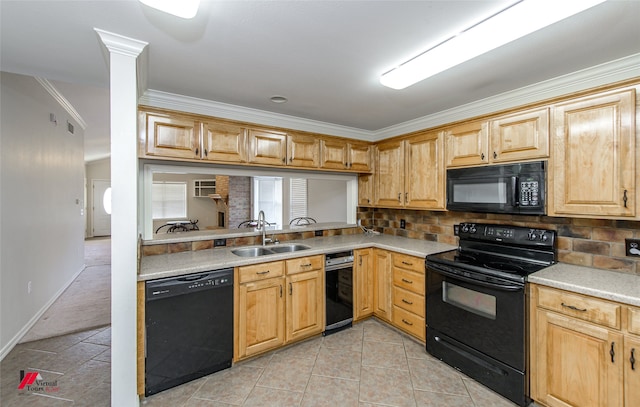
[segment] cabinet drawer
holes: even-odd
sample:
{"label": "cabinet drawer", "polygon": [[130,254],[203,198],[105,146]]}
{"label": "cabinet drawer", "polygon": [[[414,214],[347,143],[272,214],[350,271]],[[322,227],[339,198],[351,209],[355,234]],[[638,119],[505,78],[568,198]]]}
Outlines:
{"label": "cabinet drawer", "polygon": [[416,257],[398,253],[394,253],[393,258],[394,266],[414,271],[415,272],[423,274],[425,273],[425,260],[421,258]]}
{"label": "cabinet drawer", "polygon": [[421,317],[411,313],[399,307],[394,306],[393,313],[393,321],[394,325],[414,335],[422,340],[425,340],[425,319]]}
{"label": "cabinet drawer", "polygon": [[286,268],[287,274],[292,274],[296,273],[322,269],[324,261],[322,255],[317,255],[319,256],[303,257],[287,260],[286,261]]}
{"label": "cabinet drawer", "polygon": [[395,286],[403,288],[421,295],[424,295],[425,289],[425,278],[424,274],[420,274],[412,272],[397,268],[394,268],[393,273],[393,283]]}
{"label": "cabinet drawer", "polygon": [[629,332],[635,334],[640,335],[640,309],[628,307],[628,324],[627,328]]}
{"label": "cabinet drawer", "polygon": [[570,293],[545,287],[538,287],[538,306],[547,309],[577,318],[595,323],[617,329],[620,329],[620,319],[621,306],[607,301],[583,295]]}
{"label": "cabinet drawer", "polygon": [[425,303],[424,296],[394,286],[393,289],[393,301],[394,305],[417,315],[421,317],[425,317]]}
{"label": "cabinet drawer", "polygon": [[281,260],[277,262],[262,263],[258,264],[238,267],[239,273],[239,282],[242,283],[261,280],[269,278],[283,276],[284,274],[284,264]]}

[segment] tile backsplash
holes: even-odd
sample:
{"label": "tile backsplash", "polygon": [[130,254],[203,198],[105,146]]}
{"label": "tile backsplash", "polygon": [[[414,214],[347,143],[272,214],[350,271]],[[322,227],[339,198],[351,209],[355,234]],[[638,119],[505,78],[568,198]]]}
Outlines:
{"label": "tile backsplash", "polygon": [[[409,210],[358,207],[358,217],[364,226],[369,227],[386,234],[446,243],[457,245],[457,238],[453,234],[453,225],[462,222],[509,224],[520,226],[556,230],[558,237],[557,241],[558,261],[573,264],[630,273],[640,274],[640,259],[625,256],[625,238],[640,238],[640,221],[569,218],[542,216],[530,216]],[[405,229],[400,228],[401,220],[405,220]]]}

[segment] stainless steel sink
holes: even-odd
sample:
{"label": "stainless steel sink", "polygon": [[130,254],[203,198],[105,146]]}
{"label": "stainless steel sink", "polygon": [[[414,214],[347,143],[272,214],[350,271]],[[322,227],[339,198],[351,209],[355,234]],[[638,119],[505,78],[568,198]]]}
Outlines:
{"label": "stainless steel sink", "polygon": [[288,244],[284,245],[278,245],[270,247],[269,250],[270,250],[276,253],[280,253],[293,252],[297,251],[311,249],[309,248],[311,247],[300,244]]}
{"label": "stainless steel sink", "polygon": [[271,254],[275,254],[272,251],[263,247],[249,247],[247,248],[243,248],[232,250],[232,253],[238,256],[245,257],[256,257]]}
{"label": "stainless steel sink", "polygon": [[293,252],[310,249],[310,247],[305,245],[299,244],[285,244],[283,245],[278,245],[266,247],[248,247],[240,248],[230,251],[235,255],[242,257],[255,257],[272,254]]}

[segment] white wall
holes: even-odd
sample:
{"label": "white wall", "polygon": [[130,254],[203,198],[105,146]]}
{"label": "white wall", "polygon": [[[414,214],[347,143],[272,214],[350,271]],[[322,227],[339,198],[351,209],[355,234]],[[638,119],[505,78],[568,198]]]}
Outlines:
{"label": "white wall", "polygon": [[107,158],[86,163],[85,168],[86,208],[86,227],[85,236],[92,236],[93,225],[92,224],[93,215],[92,210],[93,206],[92,195],[92,180],[110,180],[111,177],[110,172],[110,167],[111,159]]}
{"label": "white wall", "polygon": [[347,215],[348,210],[347,197],[347,182],[340,180],[308,179],[308,191],[307,214],[318,222],[347,222],[348,218]]}
{"label": "white wall", "polygon": [[[70,116],[43,87],[35,78],[2,72],[0,76],[1,85],[0,96],[1,171],[0,184],[1,197],[0,256],[0,358],[4,357],[46,308],[83,268],[85,219],[81,212],[84,208],[84,176],[83,131],[80,125],[74,121],[75,134],[67,133],[67,120],[71,120]],[[57,116],[57,124],[50,122],[50,112]],[[28,281],[32,284],[31,294],[27,292]]]}

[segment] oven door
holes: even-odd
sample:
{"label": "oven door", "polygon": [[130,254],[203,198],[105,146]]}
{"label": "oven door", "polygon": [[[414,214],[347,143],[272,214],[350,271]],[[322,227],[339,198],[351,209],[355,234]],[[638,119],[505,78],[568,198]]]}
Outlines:
{"label": "oven door", "polygon": [[428,329],[433,329],[481,353],[489,356],[524,373],[526,356],[525,331],[526,318],[524,284],[493,278],[491,282],[474,280],[473,273],[464,272],[464,275],[456,275],[449,267],[428,262],[427,267],[426,302],[426,322]]}

